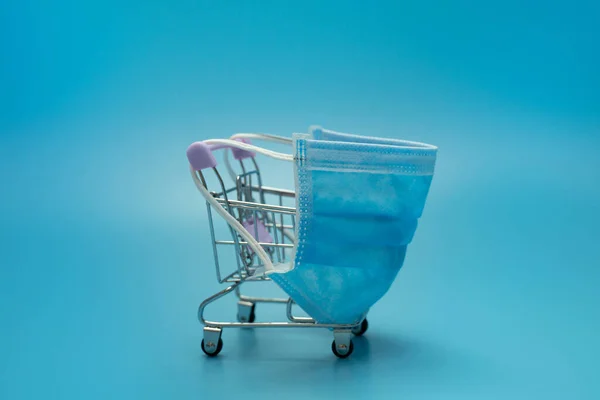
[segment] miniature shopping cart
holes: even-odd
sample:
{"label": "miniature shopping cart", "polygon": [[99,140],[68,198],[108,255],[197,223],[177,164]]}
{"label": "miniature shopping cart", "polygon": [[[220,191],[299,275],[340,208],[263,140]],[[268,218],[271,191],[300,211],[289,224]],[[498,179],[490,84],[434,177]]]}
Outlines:
{"label": "miniature shopping cart", "polygon": [[[226,328],[327,328],[333,331],[332,351],[337,357],[346,358],[353,352],[352,335],[363,335],[369,326],[366,317],[351,324],[321,324],[311,318],[293,315],[294,299],[289,298],[254,297],[241,294],[241,286],[246,283],[271,281],[265,271],[265,264],[259,255],[266,256],[273,263],[281,264],[292,262],[296,233],[296,208],[288,205],[295,199],[295,192],[263,185],[262,177],[253,151],[242,147],[250,141],[237,135],[236,141],[240,143],[242,148],[231,145],[231,140],[196,142],[189,147],[187,152],[192,177],[197,187],[206,200],[208,222],[218,283],[230,285],[209,297],[200,304],[198,311],[198,319],[205,326],[201,348],[207,356],[216,356],[223,348],[222,330]],[[231,293],[235,293],[238,299],[238,321],[210,321],[203,316],[208,305]],[[287,321],[277,322],[255,322],[256,303],[285,303]],[[217,168],[217,164],[213,151],[224,150],[226,155],[231,151],[233,157],[239,164],[240,173],[234,172],[227,157],[224,163],[232,182],[227,186]],[[235,254],[235,266],[223,266],[218,254],[223,247]],[[228,228],[221,237],[215,228],[215,217],[221,217],[227,222]],[[263,135],[259,138],[282,143],[291,143],[291,139]],[[208,187],[206,174],[210,169],[216,177],[216,187]],[[261,247],[257,248],[252,243],[257,243]]]}

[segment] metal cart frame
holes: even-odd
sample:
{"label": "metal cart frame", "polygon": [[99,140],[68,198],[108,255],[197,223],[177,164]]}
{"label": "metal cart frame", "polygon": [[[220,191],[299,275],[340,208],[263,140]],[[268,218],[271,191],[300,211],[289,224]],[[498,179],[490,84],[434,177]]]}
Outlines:
{"label": "metal cart frame", "polygon": [[[191,145],[209,161],[200,168],[190,167],[192,178],[197,186],[206,198],[208,221],[218,283],[228,283],[229,286],[205,299],[198,308],[198,319],[204,326],[201,346],[204,353],[211,357],[219,354],[223,347],[222,332],[224,328],[325,328],[333,331],[332,351],[338,357],[346,359],[353,351],[352,335],[363,335],[369,326],[366,317],[351,324],[327,324],[319,323],[312,318],[293,316],[294,301],[291,297],[285,298],[253,297],[241,294],[241,286],[247,282],[262,282],[271,280],[261,269],[262,264],[249,245],[230,224],[229,228],[232,239],[226,240],[217,238],[214,225],[213,212],[215,201],[242,225],[246,227],[248,232],[257,240],[273,262],[289,262],[291,258],[285,251],[293,251],[295,243],[296,215],[296,208],[283,205],[284,199],[295,198],[295,191],[263,186],[260,170],[252,152],[232,148],[235,158],[239,161],[241,173],[235,176],[234,186],[226,187],[217,167],[211,152],[223,147],[228,152],[228,146],[212,146],[202,142]],[[234,292],[238,299],[238,321],[211,321],[204,317],[206,306]],[[255,322],[255,308],[257,303],[276,303],[285,304],[287,321]],[[223,273],[220,262],[218,248],[223,246],[231,247],[235,251],[237,268],[229,273]],[[219,185],[219,191],[209,191],[204,174],[207,169],[212,169]],[[274,195],[278,204],[269,204],[265,199]],[[264,237],[271,239],[263,242]]]}

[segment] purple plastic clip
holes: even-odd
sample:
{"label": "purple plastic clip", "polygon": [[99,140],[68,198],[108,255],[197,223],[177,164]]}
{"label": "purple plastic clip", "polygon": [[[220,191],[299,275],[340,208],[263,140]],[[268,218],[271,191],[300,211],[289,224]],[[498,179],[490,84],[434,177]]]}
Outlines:
{"label": "purple plastic clip", "polygon": [[[202,170],[208,168],[213,168],[217,166],[217,162],[212,152],[212,151],[220,149],[231,149],[234,157],[237,160],[241,160],[252,157],[256,155],[254,152],[223,144],[209,145],[203,142],[195,142],[187,148],[187,157],[190,164],[195,170]],[[251,144],[250,140],[241,138],[243,139],[233,139],[246,144]]]}
{"label": "purple plastic clip", "polygon": [[190,164],[194,170],[202,170],[208,168],[213,168],[217,166],[217,162],[213,154],[212,155],[211,147],[203,142],[195,142],[189,146],[186,152],[188,160]]}
{"label": "purple plastic clip", "polygon": [[[256,153],[254,152],[249,151],[233,147],[232,146],[232,151],[233,155],[236,160],[242,160],[248,158],[255,157]],[[248,139],[240,138],[242,139],[234,139],[234,140],[242,142],[242,143],[251,144],[250,140]]]}

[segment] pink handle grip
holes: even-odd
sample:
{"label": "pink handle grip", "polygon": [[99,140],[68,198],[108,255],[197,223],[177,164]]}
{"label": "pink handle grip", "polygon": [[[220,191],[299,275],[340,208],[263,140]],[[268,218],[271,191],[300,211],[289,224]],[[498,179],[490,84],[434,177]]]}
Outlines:
{"label": "pink handle grip", "polygon": [[[189,146],[186,152],[189,163],[195,170],[199,170],[216,167],[217,163],[212,151],[220,149],[224,149],[231,148],[234,157],[237,161],[256,156],[254,152],[241,149],[228,145],[221,144],[209,145],[203,142],[196,142]],[[241,138],[243,139],[233,139],[245,143],[250,144],[250,140]]]}

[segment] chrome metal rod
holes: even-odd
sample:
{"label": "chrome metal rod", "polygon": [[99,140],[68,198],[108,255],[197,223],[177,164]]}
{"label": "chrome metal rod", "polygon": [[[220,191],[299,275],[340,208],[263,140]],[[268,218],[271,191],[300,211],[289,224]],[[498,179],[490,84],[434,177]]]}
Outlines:
{"label": "chrome metal rod", "polygon": [[236,187],[232,187],[223,192],[213,192],[215,197],[221,197],[225,194],[229,194],[236,191],[237,189]]}
{"label": "chrome metal rod", "polygon": [[[215,238],[214,225],[213,223],[211,206],[207,201],[207,211],[209,222],[209,226],[212,242],[213,252],[216,270],[217,278],[219,282],[222,282],[221,274],[218,255],[217,244]],[[236,243],[233,240],[232,243]]]}
{"label": "chrome metal rod", "polygon": [[317,322],[313,319],[309,317],[294,317],[292,313],[292,305],[295,303],[291,297],[290,297],[286,303],[287,303],[286,310],[286,315],[289,320],[293,322],[304,323],[314,323]]}
{"label": "chrome metal rod", "polygon": [[225,277],[220,281],[220,283],[227,282],[232,278],[237,277],[237,280],[240,280],[240,271],[236,270],[234,271]]}
{"label": "chrome metal rod", "polygon": [[[277,224],[272,221],[271,220],[268,214],[266,214],[266,219],[268,222],[264,225],[268,227],[275,225],[276,228],[282,231],[283,235],[285,235],[291,243],[293,243],[295,238],[293,232],[291,233],[286,231],[286,229],[288,230],[292,230],[296,227],[293,224],[293,217],[292,220],[292,225],[283,225],[283,229]],[[283,213],[280,213],[280,214],[283,219]]]}
{"label": "chrome metal rod", "polygon": [[[259,198],[260,202],[264,204],[266,203],[265,198],[265,193],[262,189],[262,180],[260,170],[254,156],[251,159],[254,166],[257,177],[258,184]],[[252,193],[252,186],[251,184],[250,190]]]}
{"label": "chrome metal rod", "polygon": [[255,277],[249,277],[245,274],[240,277],[241,276],[234,276],[219,283],[227,283],[248,282],[260,282],[271,281],[271,279],[264,275],[262,275]]}
{"label": "chrome metal rod", "polygon": [[[273,243],[259,242],[258,244],[265,247],[279,247],[292,248],[295,246],[292,244],[287,244],[289,243],[284,244],[280,243],[279,244]],[[233,241],[223,240],[218,240],[214,242],[218,245],[233,245],[237,244]],[[244,241],[237,242],[241,245],[248,245],[248,242]]]}
{"label": "chrome metal rod", "polygon": [[258,209],[270,212],[275,212],[287,214],[295,214],[297,210],[293,207],[285,207],[273,205],[256,203],[250,202],[245,202],[233,200],[227,200],[218,198],[214,199],[221,204],[225,204],[229,207],[239,208],[254,209]]}
{"label": "chrome metal rod", "polygon": [[266,194],[273,194],[291,198],[295,197],[295,192],[292,190],[276,188],[265,186],[261,186],[263,187],[252,187],[252,191],[257,191],[261,190]]}
{"label": "chrome metal rod", "polygon": [[[235,242],[235,246],[236,254],[240,255],[241,249],[239,245],[239,240],[237,232],[233,228],[233,227],[228,224],[228,227],[232,236],[233,241]],[[225,193],[226,191],[223,181],[216,167],[212,167],[213,170],[216,176],[221,187],[222,192]],[[224,199],[215,199],[218,200],[222,200],[226,206],[229,213],[233,216],[235,215],[231,206],[229,203],[228,198],[226,194],[224,194]],[[242,271],[242,266],[239,255],[236,259],[237,266],[239,271]]]}
{"label": "chrome metal rod", "polygon": [[264,223],[265,227],[273,227],[273,226],[281,230],[282,228],[285,229],[293,229],[295,228],[291,225],[283,224],[276,223],[278,224],[274,224],[270,222],[266,222],[268,223]]}
{"label": "chrome metal rod", "polygon": [[289,299],[285,298],[268,298],[260,297],[248,296],[240,294],[239,296],[240,300],[249,301],[257,303],[259,302],[264,303],[287,303]]}
{"label": "chrome metal rod", "polygon": [[237,282],[208,298],[201,303],[198,309],[198,320],[207,327],[226,328],[235,327],[240,328],[244,327],[261,328],[290,328],[294,327],[301,328],[332,328],[338,330],[350,330],[358,325],[363,321],[358,321],[351,324],[326,324],[303,322],[276,322],[254,323],[228,322],[209,321],[204,318],[204,311],[207,305],[232,292],[244,282]]}

